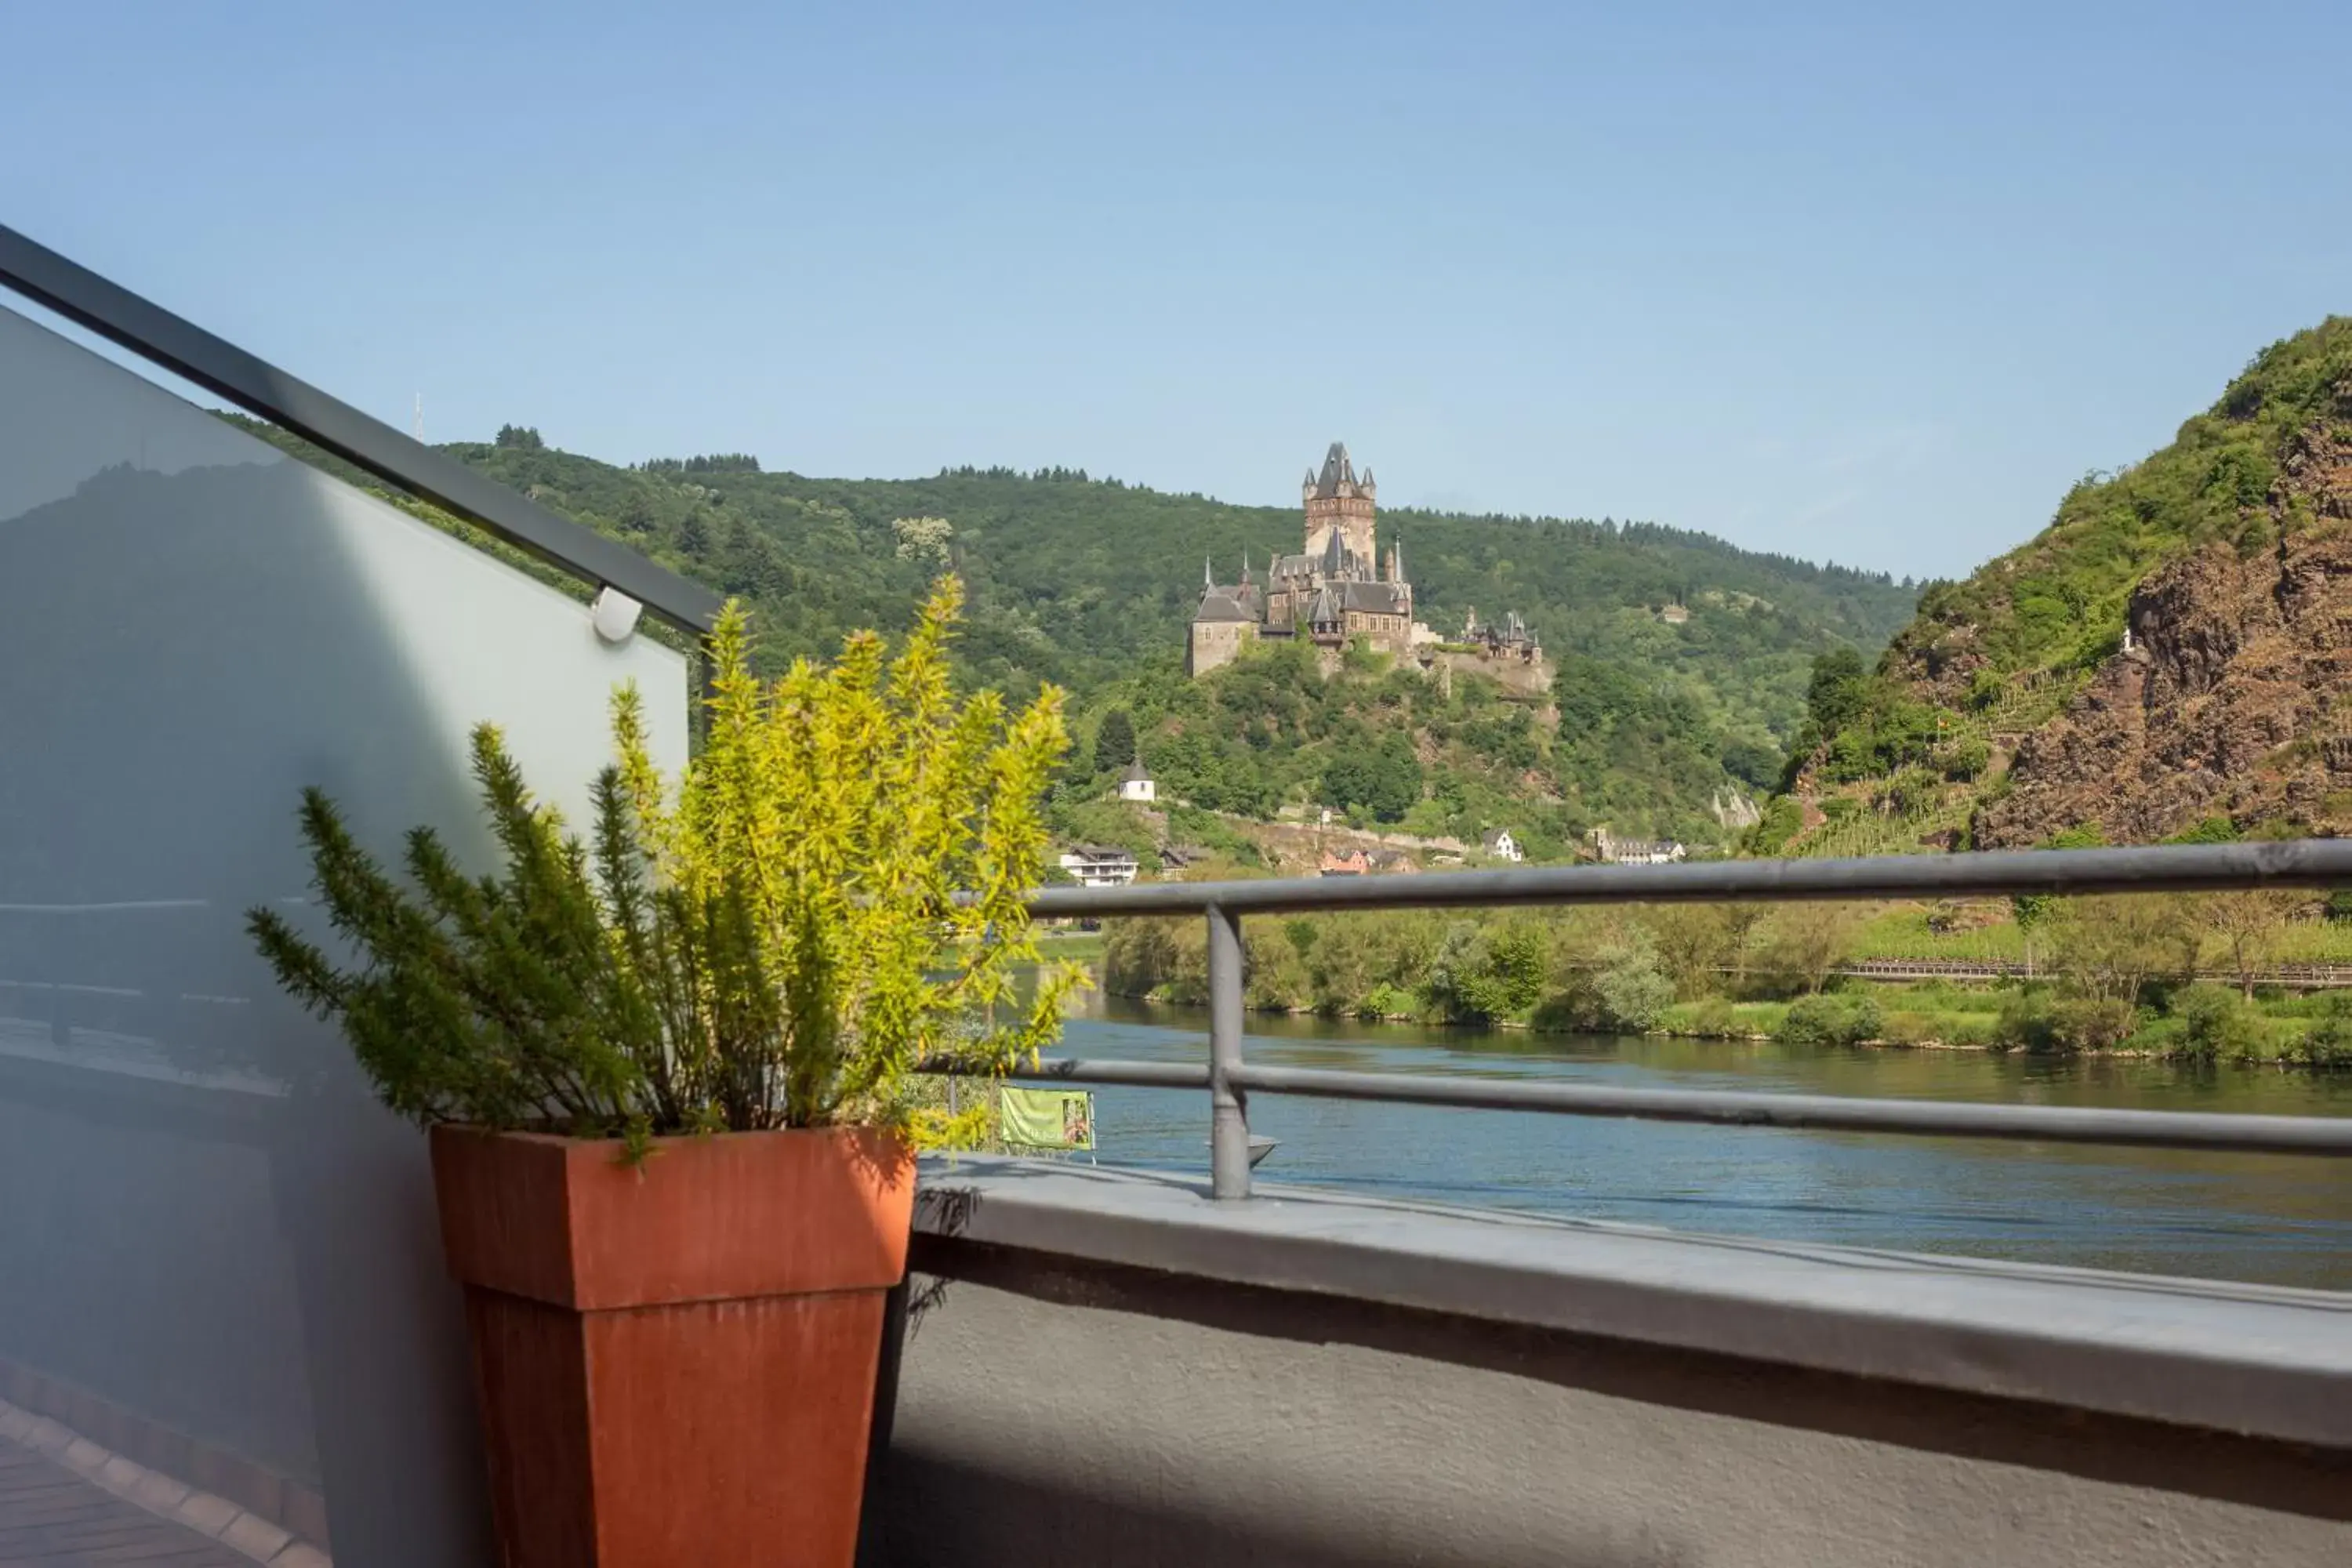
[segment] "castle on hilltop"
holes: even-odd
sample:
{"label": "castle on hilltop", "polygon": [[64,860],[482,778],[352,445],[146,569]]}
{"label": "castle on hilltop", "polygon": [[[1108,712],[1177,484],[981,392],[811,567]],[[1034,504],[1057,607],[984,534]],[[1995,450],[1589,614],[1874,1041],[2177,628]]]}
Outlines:
{"label": "castle on hilltop", "polygon": [[[1392,541],[1383,560],[1376,545],[1376,482],[1369,467],[1359,476],[1343,443],[1334,442],[1319,472],[1308,469],[1302,489],[1305,525],[1303,552],[1271,558],[1263,585],[1255,579],[1245,552],[1238,584],[1218,584],[1212,567],[1204,567],[1203,591],[1189,631],[1188,671],[1196,678],[1234,659],[1244,644],[1262,638],[1305,638],[1330,656],[1360,637],[1375,650],[1430,668],[1446,645],[1427,626],[1414,619],[1413,589],[1404,572],[1401,545]],[[1483,660],[1543,669],[1541,650],[1534,633],[1513,613],[1503,628],[1484,628],[1476,650]]]}

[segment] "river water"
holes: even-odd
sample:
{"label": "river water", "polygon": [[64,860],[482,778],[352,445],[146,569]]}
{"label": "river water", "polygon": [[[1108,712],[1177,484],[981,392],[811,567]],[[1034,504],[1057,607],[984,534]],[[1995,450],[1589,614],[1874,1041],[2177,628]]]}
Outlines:
{"label": "river water", "polygon": [[[1279,1140],[1257,1178],[1447,1204],[1494,1206],[1701,1231],[2352,1290],[2352,1161],[1749,1129],[1259,1096],[1250,1105],[1252,1131]],[[1527,1035],[1251,1015],[1245,1048],[1252,1060],[1290,1066],[1522,1077],[1624,1085],[2239,1112],[2352,1115],[2352,1077],[2104,1060],[2067,1062],[1969,1052],[1792,1048],[1749,1043]],[[1106,1165],[1206,1173],[1208,1103],[1200,1091],[1107,1088],[1097,1089],[1098,1160]],[[1155,1060],[1204,1059],[1206,1013],[1095,995],[1067,1024],[1058,1055]]]}

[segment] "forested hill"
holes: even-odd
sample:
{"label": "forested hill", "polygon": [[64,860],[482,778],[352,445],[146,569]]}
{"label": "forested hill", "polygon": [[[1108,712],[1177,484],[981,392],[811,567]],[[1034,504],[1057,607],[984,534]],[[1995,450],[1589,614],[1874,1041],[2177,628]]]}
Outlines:
{"label": "forested hill", "polygon": [[[714,457],[622,468],[541,447],[530,431],[509,430],[499,443],[454,445],[446,449],[506,483],[754,604],[771,651],[827,651],[852,627],[904,625],[927,580],[946,561],[966,576],[973,609],[962,652],[979,676],[1013,688],[1050,679],[1086,696],[1153,661],[1179,660],[1206,558],[1230,581],[1243,560],[1300,548],[1301,513],[1169,494],[1067,471],[955,470],[917,480],[838,480],[758,471],[749,458]],[[1845,642],[1874,654],[1909,616],[1916,594],[1883,577],[1745,552],[1704,535],[1654,525],[1459,516],[1398,510],[1381,514],[1381,540],[1401,539],[1421,614],[1441,631],[1459,627],[1468,608],[1490,618],[1516,608],[1538,629],[1549,650],[1600,657],[1697,698],[1754,740],[1786,740],[1801,715],[1805,672],[1814,652]],[[1654,612],[1673,600],[1691,609],[1687,623],[1669,626]]]}
{"label": "forested hill", "polygon": [[[1049,679],[1076,692],[1082,740],[1107,709],[1124,705],[1182,729],[1181,652],[1206,559],[1230,582],[1242,563],[1300,548],[1302,513],[1155,491],[1072,471],[952,470],[919,480],[834,480],[761,471],[751,457],[719,455],[618,466],[547,447],[533,430],[509,427],[494,442],[450,444],[444,450],[536,500],[750,603],[766,660],[832,652],[855,627],[903,628],[932,575],[950,564],[968,581],[971,610],[959,653],[972,677],[1018,691]],[[1874,657],[1910,615],[1916,592],[1883,576],[1743,551],[1703,534],[1648,524],[1468,516],[1400,510],[1380,515],[1381,542],[1401,541],[1420,616],[1443,633],[1516,609],[1536,627],[1559,669],[1559,736],[1498,773],[1494,788],[1538,809],[1559,834],[1604,818],[1622,831],[1715,830],[1704,806],[1719,788],[1768,786],[1803,714],[1806,682],[1814,656],[1839,647]],[[1255,816],[1284,781],[1324,765],[1301,738],[1270,731],[1247,742],[1265,757],[1202,760],[1192,793]],[[236,423],[364,486],[367,478],[268,427]],[[1439,739],[1415,731],[1434,758]]]}

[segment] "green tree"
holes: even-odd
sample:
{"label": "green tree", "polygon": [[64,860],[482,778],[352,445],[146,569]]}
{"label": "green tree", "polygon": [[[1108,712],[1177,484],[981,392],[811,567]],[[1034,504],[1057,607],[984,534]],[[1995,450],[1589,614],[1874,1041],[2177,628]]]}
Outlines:
{"label": "green tree", "polygon": [[1321,780],[1325,799],[1345,808],[1361,806],[1378,821],[1399,822],[1422,795],[1423,771],[1405,737],[1392,732],[1375,744],[1359,743],[1335,754],[1324,768]]}
{"label": "green tree", "polygon": [[1734,942],[1744,943],[1748,931],[1739,924],[1741,907],[1693,903],[1652,906],[1637,911],[1639,920],[1664,970],[1675,980],[1677,991],[1687,998],[1707,994],[1716,988],[1720,972],[1733,967]]}
{"label": "green tree", "polygon": [[1591,992],[1595,1005],[1591,1026],[1631,1033],[1643,1032],[1654,1026],[1675,998],[1675,984],[1663,971],[1658,956],[1643,928],[1636,926],[1625,930],[1597,952],[1598,966],[1591,977]]}
{"label": "green tree", "polygon": [[1859,652],[1850,647],[1840,647],[1815,656],[1806,692],[1806,712],[1813,727],[1822,739],[1832,738],[1864,714],[1869,700],[1869,673]]}
{"label": "green tree", "polygon": [[[2063,903],[2056,894],[2014,894],[2011,899],[2013,917],[2024,942],[2026,976],[2030,979],[2033,976],[2039,942]],[[2060,849],[2099,847],[2105,844],[2105,833],[2095,823],[2066,828],[2046,841],[2042,847]]]}
{"label": "green tree", "polygon": [[1105,715],[1096,733],[1093,761],[1094,771],[1098,774],[1125,769],[1137,759],[1137,737],[1131,714],[1125,708],[1115,708]]}
{"label": "green tree", "polygon": [[1783,904],[1770,916],[1769,942],[1765,961],[1769,967],[1811,994],[1820,994],[1828,978],[1848,956],[1853,939],[1871,912],[1866,905],[1842,902],[1809,901]]}
{"label": "green tree", "polygon": [[2184,978],[2193,972],[2197,952],[2196,930],[2185,901],[2170,894],[2103,896],[2065,900],[2047,923],[2052,928],[2056,963],[2069,990],[2086,1002],[2131,1007],[2138,1005],[2148,984],[2159,978]]}
{"label": "green tree", "polygon": [[2195,902],[2197,917],[2205,931],[2218,940],[2239,984],[2242,999],[2252,1002],[2259,977],[2274,961],[2292,921],[2311,904],[2313,895],[2298,889],[2247,889],[2205,895]]}

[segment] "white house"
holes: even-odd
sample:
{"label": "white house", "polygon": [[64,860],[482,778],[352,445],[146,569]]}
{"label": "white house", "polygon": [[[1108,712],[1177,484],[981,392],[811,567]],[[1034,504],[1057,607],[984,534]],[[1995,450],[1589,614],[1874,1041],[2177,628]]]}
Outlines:
{"label": "white house", "polygon": [[1684,860],[1687,853],[1685,846],[1675,840],[1647,841],[1617,838],[1604,826],[1593,830],[1592,837],[1599,858],[1606,863],[1623,865],[1664,865]]}
{"label": "white house", "polygon": [[1134,882],[1139,869],[1137,856],[1117,847],[1075,846],[1059,857],[1059,866],[1080,884],[1088,887],[1124,886]]}
{"label": "white house", "polygon": [[1482,847],[1486,854],[1491,858],[1517,863],[1526,858],[1523,850],[1507,829],[1497,829],[1486,833],[1482,839]]}
{"label": "white house", "polygon": [[1119,800],[1149,804],[1156,801],[1156,784],[1148,774],[1139,755],[1132,763],[1119,785],[1118,795]]}

